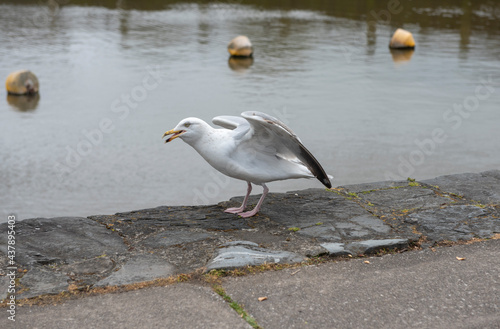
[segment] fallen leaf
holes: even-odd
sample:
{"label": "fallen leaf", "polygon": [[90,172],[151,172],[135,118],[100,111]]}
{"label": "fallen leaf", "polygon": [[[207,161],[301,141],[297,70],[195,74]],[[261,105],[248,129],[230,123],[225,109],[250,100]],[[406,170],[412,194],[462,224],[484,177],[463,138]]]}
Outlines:
{"label": "fallen leaf", "polygon": [[260,297],[259,296],[258,301],[263,301],[268,299],[268,297]]}
{"label": "fallen leaf", "polygon": [[458,257],[457,255],[456,259],[460,261],[462,261],[466,259],[467,258],[462,257]]}
{"label": "fallen leaf", "polygon": [[364,262],[365,264],[369,264],[371,263],[367,260],[365,260]]}
{"label": "fallen leaf", "polygon": [[432,247],[431,248],[430,247],[431,251],[436,252],[436,249]]}

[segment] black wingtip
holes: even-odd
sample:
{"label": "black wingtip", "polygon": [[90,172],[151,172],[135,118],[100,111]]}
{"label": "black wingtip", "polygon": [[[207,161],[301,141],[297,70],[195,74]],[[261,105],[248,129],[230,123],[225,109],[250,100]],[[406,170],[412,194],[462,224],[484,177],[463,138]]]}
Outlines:
{"label": "black wingtip", "polygon": [[304,162],[304,163],[315,177],[325,186],[328,188],[332,188],[332,186],[328,176],[322,167],[314,156],[307,149],[303,144],[298,141],[296,142],[300,147],[300,160]]}
{"label": "black wingtip", "polygon": [[327,178],[323,178],[322,182],[327,188],[331,189],[332,187],[330,180]]}

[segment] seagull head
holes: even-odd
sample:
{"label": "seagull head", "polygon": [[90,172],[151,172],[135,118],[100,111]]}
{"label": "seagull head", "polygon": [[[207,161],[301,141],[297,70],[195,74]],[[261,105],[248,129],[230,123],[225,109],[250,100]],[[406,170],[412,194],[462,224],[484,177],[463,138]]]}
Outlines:
{"label": "seagull head", "polygon": [[203,136],[208,127],[210,127],[207,123],[200,119],[191,117],[181,120],[175,128],[164,133],[163,137],[170,136],[169,138],[164,141],[167,143],[179,137],[189,144],[193,143]]}

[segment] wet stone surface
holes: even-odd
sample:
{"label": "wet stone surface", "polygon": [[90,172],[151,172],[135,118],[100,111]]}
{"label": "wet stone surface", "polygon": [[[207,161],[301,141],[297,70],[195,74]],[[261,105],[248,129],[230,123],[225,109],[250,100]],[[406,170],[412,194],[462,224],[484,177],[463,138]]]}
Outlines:
{"label": "wet stone surface", "polygon": [[[488,238],[500,232],[500,170],[474,174],[464,174],[444,176],[422,182],[408,181],[367,183],[340,187],[329,190],[317,189],[269,194],[259,216],[245,219],[222,211],[227,207],[239,206],[243,197],[237,197],[217,205],[182,207],[160,207],[129,212],[88,217],[42,218],[24,220],[16,223],[16,266],[19,270],[18,298],[28,298],[44,294],[54,294],[70,289],[82,289],[134,283],[198,270],[225,269],[268,263],[295,263],[317,255],[343,256],[376,253],[382,250],[405,249],[412,243],[425,240],[428,245],[447,240],[453,241],[477,238]],[[7,224],[0,224],[0,285],[6,285],[5,261],[7,250]],[[250,205],[254,205],[260,196],[250,197]]]}

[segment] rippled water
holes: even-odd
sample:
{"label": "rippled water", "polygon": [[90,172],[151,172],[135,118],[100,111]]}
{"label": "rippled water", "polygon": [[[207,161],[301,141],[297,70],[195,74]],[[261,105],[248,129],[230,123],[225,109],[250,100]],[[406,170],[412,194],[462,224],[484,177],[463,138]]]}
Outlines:
{"label": "rippled water", "polygon": [[[224,114],[235,115],[248,110],[258,110],[279,117],[293,129],[330,174],[335,175],[334,186],[412,176],[421,179],[449,173],[472,172],[500,168],[500,112],[500,2],[487,1],[456,5],[452,2],[413,1],[391,9],[382,1],[372,8],[367,0],[334,4],[271,5],[258,1],[238,1],[195,4],[183,1],[157,2],[98,1],[89,4],[78,1],[64,0],[62,7],[29,1],[0,1],[0,77],[6,77],[11,71],[26,68],[36,73],[42,86],[38,100],[9,96],[1,90],[0,109],[0,171],[1,223],[12,212],[20,218],[72,215],[84,216],[165,205],[186,205],[217,202],[245,193],[245,183],[218,174],[192,149],[180,140],[164,145],[161,136],[186,116],[197,116],[209,122],[212,117]],[[250,36],[256,52],[253,61],[230,61],[226,49],[229,40],[240,34]],[[414,52],[392,53],[387,47],[391,34],[398,26],[413,31],[417,46]],[[316,180],[290,180],[268,184],[272,192],[323,186]]]}

